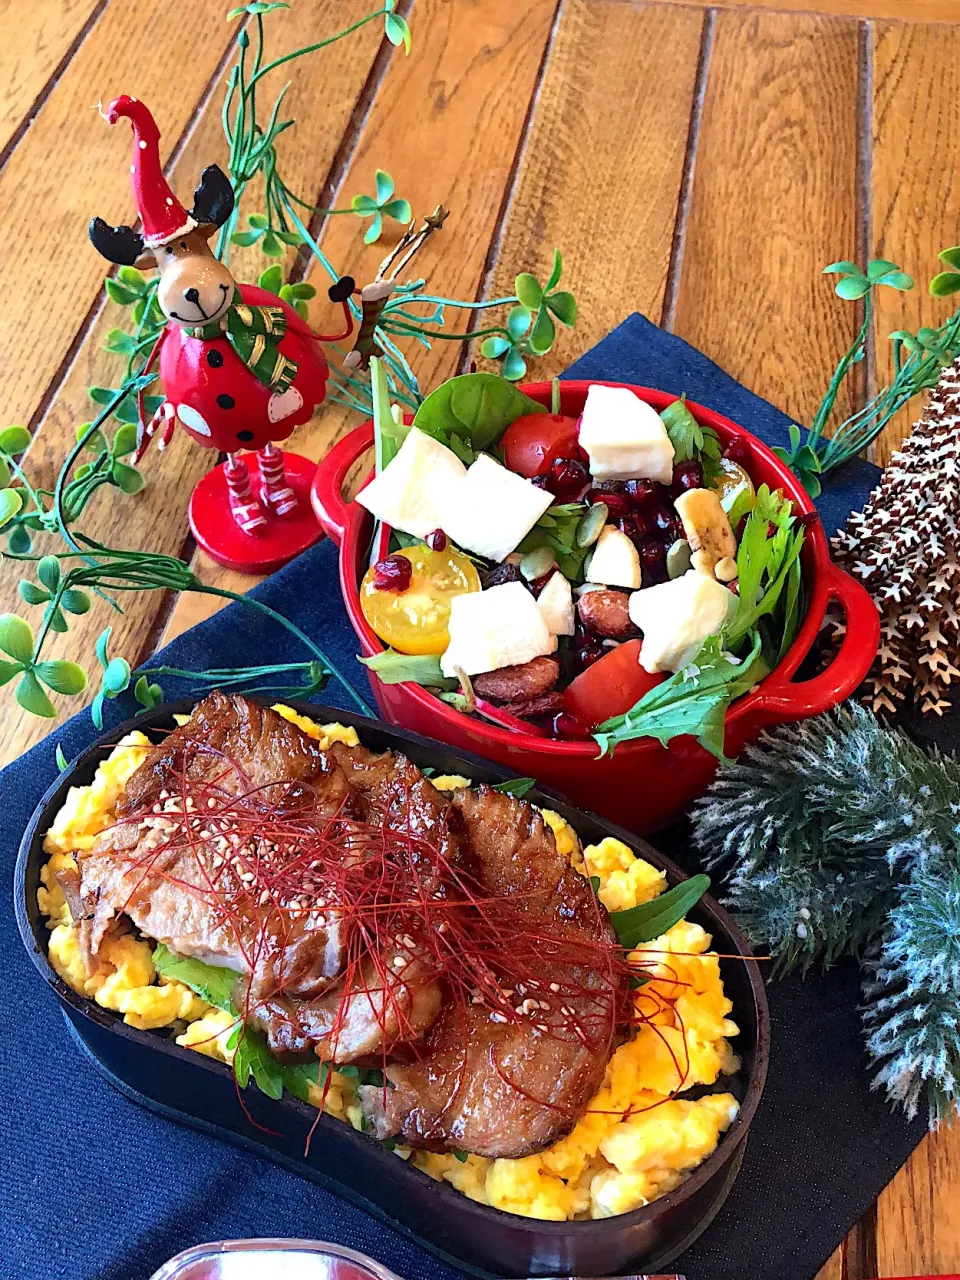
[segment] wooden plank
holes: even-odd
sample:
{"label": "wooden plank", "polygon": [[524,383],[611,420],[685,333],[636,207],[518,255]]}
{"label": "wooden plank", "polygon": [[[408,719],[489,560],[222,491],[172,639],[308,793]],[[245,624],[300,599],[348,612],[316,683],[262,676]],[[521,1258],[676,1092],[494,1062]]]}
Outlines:
{"label": "wooden plank", "polygon": [[[487,297],[510,295],[516,272],[529,269],[544,279],[551,268],[554,246],[562,249],[565,287],[575,291],[581,309],[575,330],[561,330],[550,356],[533,364],[531,374],[539,379],[563,368],[636,309],[659,321],[666,288],[704,24],[702,12],[672,12],[658,5],[626,5],[608,0],[571,0],[564,7],[507,214],[496,265],[487,289]],[[636,49],[658,70],[655,78],[636,74]]]}
{"label": "wooden plank", "polygon": [[[908,23],[960,23],[960,9],[956,0],[712,0],[712,7],[721,10],[760,10],[814,14],[869,19],[888,19]],[[699,6],[703,0],[668,0],[672,5]]]}
{"label": "wooden plank", "polygon": [[8,35],[0,44],[0,156],[4,153],[16,133],[26,121],[32,109],[88,22],[102,5],[104,0],[49,0],[45,3],[24,5],[21,0],[0,0],[0,29]]}
{"label": "wooden plank", "polygon": [[675,329],[739,380],[804,423],[809,422],[838,359],[851,340],[856,318],[852,308],[838,301],[821,269],[830,260],[855,256],[857,192],[857,24],[840,19],[726,12],[717,15],[677,294]]}
{"label": "wooden plank", "polygon": [[[15,252],[4,254],[0,270],[0,293],[18,302],[0,312],[0,397],[6,420],[31,422],[48,384],[66,355],[101,285],[105,264],[86,240],[86,223],[95,212],[119,221],[132,218],[129,183],[130,133],[128,126],[112,128],[96,117],[95,105],[127,90],[155,105],[167,155],[181,134],[226,48],[229,35],[224,23],[221,0],[201,0],[185,7],[176,0],[160,0],[147,8],[125,4],[109,6],[49,96],[24,139],[0,175],[0,213],[4,226],[17,229]],[[52,287],[53,281],[70,283]]]}
{"label": "wooden plank", "polygon": [[927,1137],[879,1198],[877,1205],[877,1275],[884,1276],[934,1275],[960,1272],[960,1214],[956,1211],[960,1198],[960,1124],[944,1128]]}
{"label": "wooden plank", "polygon": [[[960,240],[960,140],[952,123],[960,90],[960,28],[952,31],[941,26],[882,24],[875,29],[873,53],[873,244],[876,256],[897,260],[917,279],[917,287],[907,296],[885,288],[877,291],[876,335],[878,380],[888,384],[893,372],[888,333],[903,328],[916,332],[921,325],[939,325],[956,307],[957,299],[932,299],[926,285],[939,268],[937,251]],[[877,460],[883,464],[910,429],[921,408],[919,400],[903,410],[877,443]]]}
{"label": "wooden plank", "polygon": [[[275,91],[290,79],[289,103],[300,124],[281,140],[283,172],[296,191],[318,189],[332,163],[381,43],[380,25],[374,23],[339,46],[335,55],[322,54],[288,65],[264,83]],[[216,458],[179,432],[166,454],[150,453],[142,464],[149,484],[136,499],[101,492],[82,517],[81,528],[109,544],[181,555],[187,537],[186,506],[193,485]],[[73,436],[75,424],[90,416],[91,405],[85,390],[92,384],[115,385],[122,367],[101,345],[111,326],[128,323],[122,309],[107,301],[102,308],[37,431],[28,458],[31,473],[52,481]],[[90,668],[95,638],[106,624],[114,625],[114,648],[134,660],[148,650],[155,619],[163,601],[159,593],[132,595],[123,602],[126,612],[121,619],[98,601],[86,616],[74,621],[69,635],[50,645],[50,656],[68,654]],[[270,48],[277,56],[348,24],[356,15],[355,0],[328,0],[319,33],[315,10],[302,5],[276,17],[269,28],[275,33]],[[222,91],[218,90],[197,122],[171,176],[175,189],[189,195],[204,164],[225,158],[219,120]],[[8,703],[0,733],[0,757],[8,760],[44,735],[51,724],[22,714]],[[19,568],[7,561],[0,575],[0,611],[9,609],[35,616],[16,596]],[[254,279],[269,261],[256,249],[238,251],[233,261],[238,272]],[[103,213],[120,217],[128,194]],[[124,175],[128,171],[128,152],[114,162]],[[246,208],[258,208],[255,192]],[[66,710],[81,705],[74,701],[62,704]]]}
{"label": "wooden plank", "polygon": [[[415,48],[409,58],[394,57],[373,104],[362,135],[340,188],[337,203],[343,206],[355,192],[372,192],[375,168],[387,167],[394,178],[398,194],[409,199],[417,216],[442,203],[452,211],[445,227],[416,260],[416,276],[425,275],[433,292],[473,300],[482,282],[487,253],[518,147],[554,13],[555,0],[535,0],[520,6],[513,0],[465,0],[453,7],[445,0],[418,0],[411,21]],[[349,216],[329,219],[320,242],[324,251],[340,270],[362,282],[372,277],[387,248],[399,235],[396,223],[372,248],[362,245],[362,225]],[[291,438],[290,448],[317,459],[359,418],[352,412],[330,405]],[[438,341],[430,351],[411,352],[420,384],[426,387],[454,372],[462,349],[458,343]],[[169,639],[215,610],[214,601],[181,597],[163,639]],[[205,581],[235,590],[249,588],[252,579],[225,571],[199,555],[195,567]],[[329,280],[320,269],[311,276],[322,297]],[[451,310],[446,324],[463,326]],[[319,327],[326,313],[311,313]]]}

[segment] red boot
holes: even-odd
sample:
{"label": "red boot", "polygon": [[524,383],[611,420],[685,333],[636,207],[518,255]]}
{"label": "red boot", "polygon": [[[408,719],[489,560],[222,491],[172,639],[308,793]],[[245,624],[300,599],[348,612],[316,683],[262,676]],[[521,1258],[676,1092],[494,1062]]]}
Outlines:
{"label": "red boot", "polygon": [[227,484],[231,514],[243,533],[254,536],[262,534],[267,528],[267,518],[251,491],[248,468],[245,462],[239,457],[229,455],[223,469]]}
{"label": "red boot", "polygon": [[287,481],[284,470],[283,454],[274,444],[270,443],[257,453],[262,484],[261,491],[261,498],[278,517],[290,515],[299,508],[299,500]]}

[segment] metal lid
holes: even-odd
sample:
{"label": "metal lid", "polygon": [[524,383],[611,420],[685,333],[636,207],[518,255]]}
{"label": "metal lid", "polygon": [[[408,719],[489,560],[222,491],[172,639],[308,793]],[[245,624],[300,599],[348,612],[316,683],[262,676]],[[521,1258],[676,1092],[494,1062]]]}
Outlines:
{"label": "metal lid", "polygon": [[151,1280],[401,1280],[394,1273],[368,1257],[352,1250],[324,1242],[289,1239],[251,1239],[214,1242],[194,1247],[173,1257],[155,1273]]}

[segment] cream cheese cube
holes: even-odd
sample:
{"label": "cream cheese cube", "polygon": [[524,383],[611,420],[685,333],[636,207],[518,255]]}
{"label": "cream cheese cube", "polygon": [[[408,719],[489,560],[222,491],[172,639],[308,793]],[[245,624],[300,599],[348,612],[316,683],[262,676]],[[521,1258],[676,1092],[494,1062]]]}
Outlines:
{"label": "cream cheese cube", "polygon": [[678,671],[692,661],[705,638],[720,632],[737,605],[737,598],[727,588],[710,576],[691,568],[679,578],[632,593],[629,600],[630,619],[644,633],[639,662],[647,672]]}
{"label": "cream cheese cube", "polygon": [[575,631],[575,619],[571,583],[557,570],[548,581],[537,598],[536,602],[550,632],[554,636],[573,635]]}
{"label": "cream cheese cube", "polygon": [[450,644],[440,659],[444,676],[455,677],[456,666],[471,675],[530,662],[533,658],[550,654],[557,649],[557,637],[551,634],[534,597],[521,582],[510,582],[481,591],[466,594],[452,598],[449,625]]}
{"label": "cream cheese cube", "polygon": [[461,484],[450,487],[441,500],[441,528],[460,547],[499,563],[512,552],[554,500],[552,494],[502,466],[487,454],[480,454],[468,470]]}
{"label": "cream cheese cube", "polygon": [[589,563],[588,575],[590,582],[606,586],[617,586],[635,590],[641,586],[641,568],[639,554],[632,541],[623,532],[611,525],[606,525],[601,532]]}
{"label": "cream cheese cube", "polygon": [[385,469],[360,491],[356,500],[376,517],[396,529],[421,539],[442,526],[441,502],[452,490],[462,485],[466,474],[466,467],[448,447],[416,428],[411,428],[398,452]]}
{"label": "cream cheese cube", "polygon": [[626,388],[595,385],[590,386],[580,423],[579,444],[589,454],[591,474],[599,480],[647,478],[669,485],[672,478],[674,450],[664,425],[655,409]]}

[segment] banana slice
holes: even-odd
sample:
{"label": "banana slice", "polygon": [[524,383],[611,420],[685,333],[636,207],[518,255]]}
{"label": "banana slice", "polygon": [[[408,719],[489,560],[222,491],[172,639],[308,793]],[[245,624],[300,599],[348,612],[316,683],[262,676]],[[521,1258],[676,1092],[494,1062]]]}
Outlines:
{"label": "banana slice", "polygon": [[679,515],[692,552],[691,563],[697,571],[714,576],[716,565],[724,559],[736,557],[737,544],[728,519],[716,492],[711,489],[697,488],[688,490],[675,500],[675,507]]}

